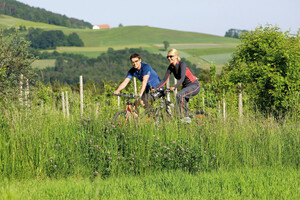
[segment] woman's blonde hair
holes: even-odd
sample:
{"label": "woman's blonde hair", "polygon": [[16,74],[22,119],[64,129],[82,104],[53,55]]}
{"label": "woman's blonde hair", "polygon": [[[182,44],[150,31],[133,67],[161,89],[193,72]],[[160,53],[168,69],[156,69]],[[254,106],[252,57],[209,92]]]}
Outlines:
{"label": "woman's blonde hair", "polygon": [[179,56],[179,54],[177,50],[177,49],[172,49],[168,51],[168,55],[170,53],[173,55],[177,56],[179,62],[181,59]]}

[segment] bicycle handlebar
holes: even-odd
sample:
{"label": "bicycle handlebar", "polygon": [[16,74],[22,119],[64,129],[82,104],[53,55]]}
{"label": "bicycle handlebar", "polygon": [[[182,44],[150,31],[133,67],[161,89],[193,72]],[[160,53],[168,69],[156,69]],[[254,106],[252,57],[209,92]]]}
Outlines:
{"label": "bicycle handlebar", "polygon": [[155,98],[160,98],[165,96],[166,95],[165,92],[170,92],[170,89],[169,88],[163,89],[165,88],[159,88],[155,90],[156,91],[151,92],[151,95]]}
{"label": "bicycle handlebar", "polygon": [[[133,94],[120,93],[115,96],[122,96],[126,98],[133,99],[135,99],[137,97]],[[115,95],[113,92],[111,93],[114,95]]]}

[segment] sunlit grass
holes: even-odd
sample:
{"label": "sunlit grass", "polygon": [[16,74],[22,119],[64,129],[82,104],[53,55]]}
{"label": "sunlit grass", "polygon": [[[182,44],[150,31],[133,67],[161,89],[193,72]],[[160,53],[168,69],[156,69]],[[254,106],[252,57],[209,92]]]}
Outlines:
{"label": "sunlit grass", "polygon": [[35,60],[31,65],[33,68],[38,69],[43,69],[49,67],[54,67],[55,65],[55,61],[57,60],[53,59],[43,59],[39,60]]}
{"label": "sunlit grass", "polygon": [[263,168],[261,169],[245,169],[225,171],[217,171],[205,173],[190,174],[181,170],[173,171],[159,171],[154,174],[149,174],[141,176],[136,176],[124,175],[116,177],[111,177],[106,179],[102,179],[96,175],[92,179],[75,177],[59,179],[32,179],[20,181],[15,180],[11,181],[3,178],[0,182],[0,198],[3,199],[300,199],[299,186],[299,171],[291,168],[282,169],[272,168]]}

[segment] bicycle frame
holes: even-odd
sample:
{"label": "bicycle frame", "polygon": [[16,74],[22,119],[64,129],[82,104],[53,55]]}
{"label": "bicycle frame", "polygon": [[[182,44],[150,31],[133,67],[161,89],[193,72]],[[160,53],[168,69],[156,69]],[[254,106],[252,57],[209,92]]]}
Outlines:
{"label": "bicycle frame", "polygon": [[120,122],[124,116],[125,118],[124,125],[127,122],[130,115],[131,114],[133,115],[134,119],[137,119],[137,113],[135,112],[135,108],[139,105],[135,103],[131,103],[130,100],[135,98],[135,95],[131,94],[129,94],[121,93],[116,96],[122,96],[128,99],[127,100],[127,101],[125,109],[116,113],[113,118],[113,121],[117,121],[117,118]]}

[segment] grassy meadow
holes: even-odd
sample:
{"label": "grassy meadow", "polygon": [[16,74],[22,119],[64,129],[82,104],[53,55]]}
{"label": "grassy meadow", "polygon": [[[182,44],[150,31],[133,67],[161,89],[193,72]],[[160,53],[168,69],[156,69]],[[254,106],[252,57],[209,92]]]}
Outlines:
{"label": "grassy meadow", "polygon": [[209,114],[193,120],[191,124],[182,124],[175,118],[164,121],[158,125],[152,121],[146,122],[141,114],[139,123],[129,122],[126,126],[114,123],[111,119],[116,111],[120,110],[117,104],[117,98],[104,95],[100,96],[97,104],[90,97],[87,89],[83,116],[79,111],[79,97],[77,93],[69,92],[70,117],[64,116],[59,97],[42,104],[32,101],[30,109],[13,104],[8,104],[1,110],[0,127],[0,199],[51,199],[55,198],[72,199],[147,199],[256,199],[274,198],[289,199],[299,199],[299,162],[300,126],[296,116],[290,116],[278,121],[271,117],[264,117],[257,113],[245,110],[243,119],[240,119],[235,109],[229,109],[226,122],[218,111],[206,110]]}
{"label": "grassy meadow", "polygon": [[[256,112],[251,109],[247,94],[243,94],[243,117],[239,116],[237,95],[227,90],[224,96],[226,100],[226,119],[223,118],[221,101],[218,105],[215,93],[207,89],[188,102],[192,112],[202,108],[206,114],[193,118],[192,124],[185,124],[175,117],[163,120],[158,124],[151,120],[147,122],[144,108],[139,108],[139,122],[130,120],[126,125],[114,123],[112,119],[115,113],[125,107],[126,100],[122,99],[119,107],[117,97],[108,95],[116,86],[111,83],[98,90],[95,85],[84,85],[84,114],[80,113],[80,100],[78,88],[71,89],[68,85],[54,87],[37,84],[30,88],[29,102],[24,97],[21,104],[17,96],[13,101],[1,102],[0,109],[0,199],[300,199],[300,175],[299,171],[300,157],[300,128],[299,117],[292,112],[279,119]],[[228,60],[239,40],[198,33],[194,33],[149,27],[123,27],[106,30],[91,30],[71,29],[30,22],[0,15],[0,26],[6,27],[24,25],[42,28],[61,30],[68,34],[75,31],[83,40],[86,47],[57,47],[58,52],[80,53],[93,58],[110,48],[118,49],[137,47],[145,48],[151,52],[166,55],[162,43],[165,39],[170,42],[170,46],[179,49],[181,56],[204,68],[214,61],[219,71]],[[42,69],[56,64],[54,59],[36,61],[32,66]],[[69,117],[63,111],[61,92],[68,91]],[[170,101],[174,102],[173,94]]]}

